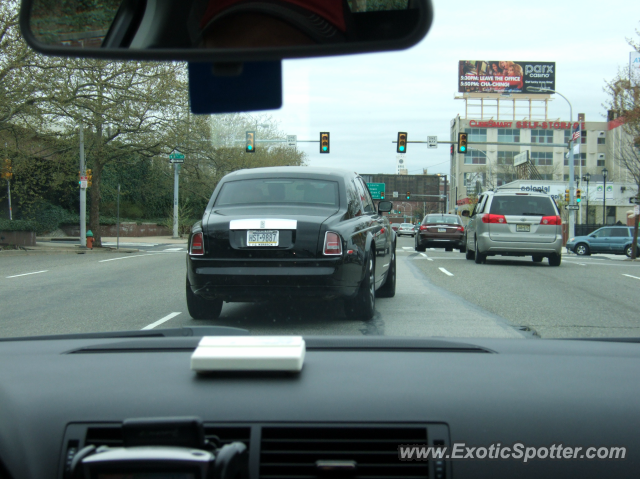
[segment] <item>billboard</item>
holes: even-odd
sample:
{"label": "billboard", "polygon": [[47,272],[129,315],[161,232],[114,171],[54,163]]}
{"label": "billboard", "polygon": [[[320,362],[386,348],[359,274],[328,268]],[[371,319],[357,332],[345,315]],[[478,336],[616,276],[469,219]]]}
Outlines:
{"label": "billboard", "polygon": [[468,61],[459,61],[458,84],[458,92],[465,93],[537,93],[533,91],[528,91],[526,87],[533,87],[555,89],[555,62],[500,61],[466,60]]}

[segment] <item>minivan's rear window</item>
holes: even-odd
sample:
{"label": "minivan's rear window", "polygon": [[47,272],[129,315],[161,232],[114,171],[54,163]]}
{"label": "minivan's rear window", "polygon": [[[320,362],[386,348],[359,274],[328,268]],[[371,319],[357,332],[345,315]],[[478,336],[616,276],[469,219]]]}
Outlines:
{"label": "minivan's rear window", "polygon": [[530,195],[507,196],[495,195],[492,200],[490,211],[491,214],[532,216],[553,216],[557,215],[556,211],[553,205],[551,198],[542,196],[528,196]]}
{"label": "minivan's rear window", "polygon": [[227,182],[223,186],[215,202],[215,206],[226,206],[252,204],[304,204],[339,207],[338,182],[308,179],[298,179],[264,178],[262,179],[252,179]]}
{"label": "minivan's rear window", "polygon": [[462,224],[458,216],[454,215],[430,215],[425,218],[424,224]]}

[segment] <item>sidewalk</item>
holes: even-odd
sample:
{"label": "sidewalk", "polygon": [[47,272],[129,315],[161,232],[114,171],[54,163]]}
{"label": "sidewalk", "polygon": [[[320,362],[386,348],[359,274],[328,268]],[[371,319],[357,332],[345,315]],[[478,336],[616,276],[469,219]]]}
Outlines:
{"label": "sidewalk", "polygon": [[[630,258],[623,254],[621,255],[607,254],[601,253],[597,253],[589,256],[605,258],[611,260],[626,261],[630,261]],[[562,249],[562,255],[571,256],[577,258],[584,258],[576,254],[567,250],[565,246]]]}
{"label": "sidewalk", "polygon": [[[187,237],[179,238],[175,239],[170,236],[156,236],[134,237],[124,237],[120,236],[120,243],[144,243],[167,244],[187,244],[188,239]],[[113,243],[117,243],[117,237],[102,237],[103,242]]]}
{"label": "sidewalk", "polygon": [[24,246],[17,250],[4,250],[0,251],[0,256],[5,255],[21,255],[44,254],[94,254],[117,253],[132,253],[139,252],[139,249],[129,248],[123,248],[117,249],[114,247],[107,247],[88,249],[82,248],[78,242],[74,241],[36,241],[36,246]]}

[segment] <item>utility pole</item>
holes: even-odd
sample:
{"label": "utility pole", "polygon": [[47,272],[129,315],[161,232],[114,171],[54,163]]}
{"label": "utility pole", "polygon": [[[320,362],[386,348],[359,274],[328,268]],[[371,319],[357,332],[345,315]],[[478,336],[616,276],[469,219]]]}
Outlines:
{"label": "utility pole", "polygon": [[444,209],[443,213],[448,213],[447,196],[447,176],[445,173],[444,178],[444,199],[443,201]]}
{"label": "utility pole", "polygon": [[[11,222],[12,220],[12,213],[11,196],[10,183],[10,179],[11,175],[7,173],[7,190],[8,198],[9,218]],[[8,158],[7,149],[7,144],[5,141],[5,158]]]}
{"label": "utility pole", "polygon": [[[82,178],[80,184],[80,246],[86,248],[86,188],[82,183]],[[84,141],[83,126],[81,122],[79,129],[79,162],[80,176],[82,177],[86,176],[86,168],[84,150]]]}

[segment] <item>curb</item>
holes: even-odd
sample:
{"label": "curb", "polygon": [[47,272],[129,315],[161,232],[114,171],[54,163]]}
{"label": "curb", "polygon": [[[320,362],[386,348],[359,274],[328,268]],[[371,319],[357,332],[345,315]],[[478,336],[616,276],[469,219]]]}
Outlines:
{"label": "curb", "polygon": [[120,253],[127,254],[141,252],[137,249],[122,249],[118,250],[114,248],[102,248],[99,250],[81,250],[73,248],[47,248],[45,249],[10,250],[0,251],[0,258],[4,255],[11,256],[25,256],[30,255],[53,254],[101,254]]}

